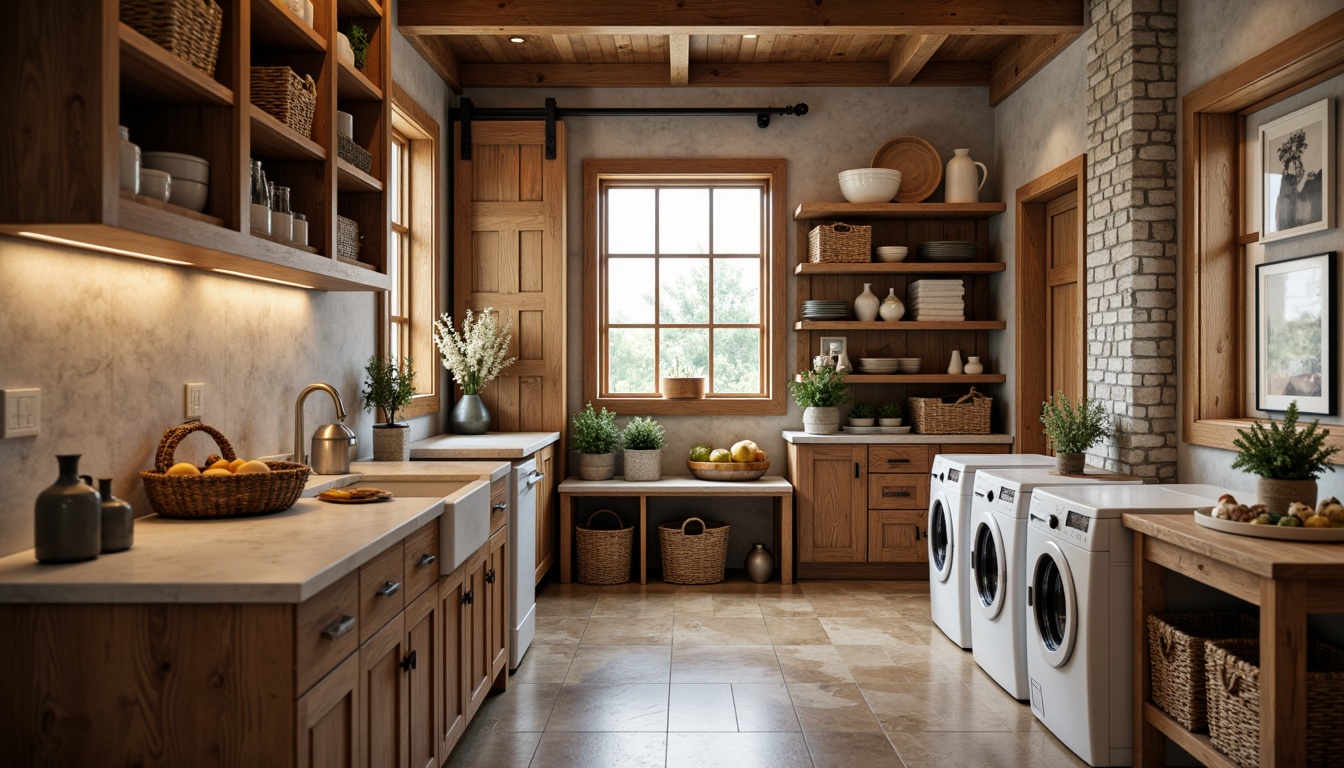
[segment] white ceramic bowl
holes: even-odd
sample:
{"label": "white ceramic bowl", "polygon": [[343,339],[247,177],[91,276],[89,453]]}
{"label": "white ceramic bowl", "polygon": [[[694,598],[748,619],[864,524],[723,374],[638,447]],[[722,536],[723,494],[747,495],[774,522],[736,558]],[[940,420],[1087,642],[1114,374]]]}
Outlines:
{"label": "white ceramic bowl", "polygon": [[159,170],[142,168],[140,175],[140,194],[154,199],[169,202],[173,179],[170,174]]}
{"label": "white ceramic bowl", "polygon": [[876,253],[877,261],[885,263],[896,263],[904,261],[908,255],[908,249],[894,250],[879,248]]}
{"label": "white ceramic bowl", "polygon": [[901,181],[901,173],[895,170],[878,168],[866,168],[843,171],[839,175],[839,182],[842,194],[849,203],[877,203],[890,202],[898,193]]}
{"label": "white ceramic bowl", "polygon": [[181,153],[165,152],[142,152],[142,167],[168,172],[176,179],[184,179],[205,184],[209,183],[209,162],[203,158]]}
{"label": "white ceramic bowl", "polygon": [[169,202],[197,212],[204,211],[208,198],[208,185],[198,182],[174,177],[171,186]]}

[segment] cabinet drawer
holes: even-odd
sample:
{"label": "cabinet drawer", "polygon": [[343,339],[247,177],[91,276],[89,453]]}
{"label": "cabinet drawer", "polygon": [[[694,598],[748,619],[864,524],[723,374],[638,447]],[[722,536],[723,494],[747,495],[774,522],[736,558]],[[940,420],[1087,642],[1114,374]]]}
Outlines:
{"label": "cabinet drawer", "polygon": [[507,521],[508,511],[508,478],[506,477],[493,482],[491,486],[491,498],[490,531],[493,533],[501,529]]}
{"label": "cabinet drawer", "polygon": [[936,451],[937,446],[923,445],[870,445],[868,451],[868,473],[917,473],[927,475],[931,468],[932,458]]}
{"label": "cabinet drawer", "polygon": [[317,595],[299,604],[295,616],[296,694],[300,696],[358,647],[360,634],[358,630],[359,602],[358,596],[359,580],[358,574],[352,572]]}
{"label": "cabinet drawer", "polygon": [[404,541],[404,577],[406,593],[405,602],[408,603],[437,581],[439,574],[439,558],[440,538],[439,531],[440,519],[436,518],[409,535]]}
{"label": "cabinet drawer", "polygon": [[365,642],[392,618],[404,609],[405,588],[404,581],[403,543],[399,541],[363,565],[359,572],[359,603],[360,643]]}
{"label": "cabinet drawer", "polygon": [[873,509],[915,509],[928,510],[930,479],[924,474],[870,474],[868,478],[868,508]]}

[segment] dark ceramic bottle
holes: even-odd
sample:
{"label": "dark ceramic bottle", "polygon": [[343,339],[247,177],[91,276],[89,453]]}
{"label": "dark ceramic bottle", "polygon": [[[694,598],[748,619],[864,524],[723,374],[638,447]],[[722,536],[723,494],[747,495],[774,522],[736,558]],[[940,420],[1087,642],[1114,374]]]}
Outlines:
{"label": "dark ceramic bottle", "polygon": [[35,504],[35,547],[37,560],[44,563],[65,563],[92,559],[97,557],[101,549],[101,500],[97,491],[82,481],[78,471],[79,455],[59,455],[60,475],[55,483],[40,493]]}
{"label": "dark ceramic bottle", "polygon": [[769,581],[775,568],[775,559],[772,553],[767,549],[763,543],[755,543],[746,558],[744,565],[750,579],[754,583],[765,583]]}
{"label": "dark ceramic bottle", "polygon": [[133,507],[126,501],[115,498],[112,494],[112,478],[100,478],[99,483],[101,502],[101,553],[120,552],[131,548],[133,540]]}

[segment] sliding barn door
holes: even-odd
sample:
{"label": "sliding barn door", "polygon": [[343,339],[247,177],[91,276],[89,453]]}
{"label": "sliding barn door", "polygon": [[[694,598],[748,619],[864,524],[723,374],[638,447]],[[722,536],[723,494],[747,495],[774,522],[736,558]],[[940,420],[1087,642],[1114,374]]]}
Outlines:
{"label": "sliding barn door", "polygon": [[544,122],[473,122],[471,126],[471,160],[461,159],[459,123],[455,140],[454,324],[459,327],[466,308],[478,312],[489,306],[499,314],[500,323],[512,322],[511,354],[518,359],[481,393],[492,416],[490,431],[566,431],[566,170],[564,125],[556,124],[557,158],[546,160]]}

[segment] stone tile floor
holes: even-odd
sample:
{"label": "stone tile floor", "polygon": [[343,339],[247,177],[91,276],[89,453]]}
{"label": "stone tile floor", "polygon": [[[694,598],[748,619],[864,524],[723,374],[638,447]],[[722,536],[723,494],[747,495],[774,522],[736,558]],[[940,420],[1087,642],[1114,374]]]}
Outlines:
{"label": "stone tile floor", "polygon": [[537,637],[505,693],[490,696],[451,756],[449,766],[560,768],[713,768],[787,768],[963,766],[1080,766],[1084,764],[1037,722],[1026,705],[1011,699],[931,623],[927,582],[805,582],[796,586],[754,585],[741,579],[704,587],[630,584],[606,587],[547,584],[539,592]]}

